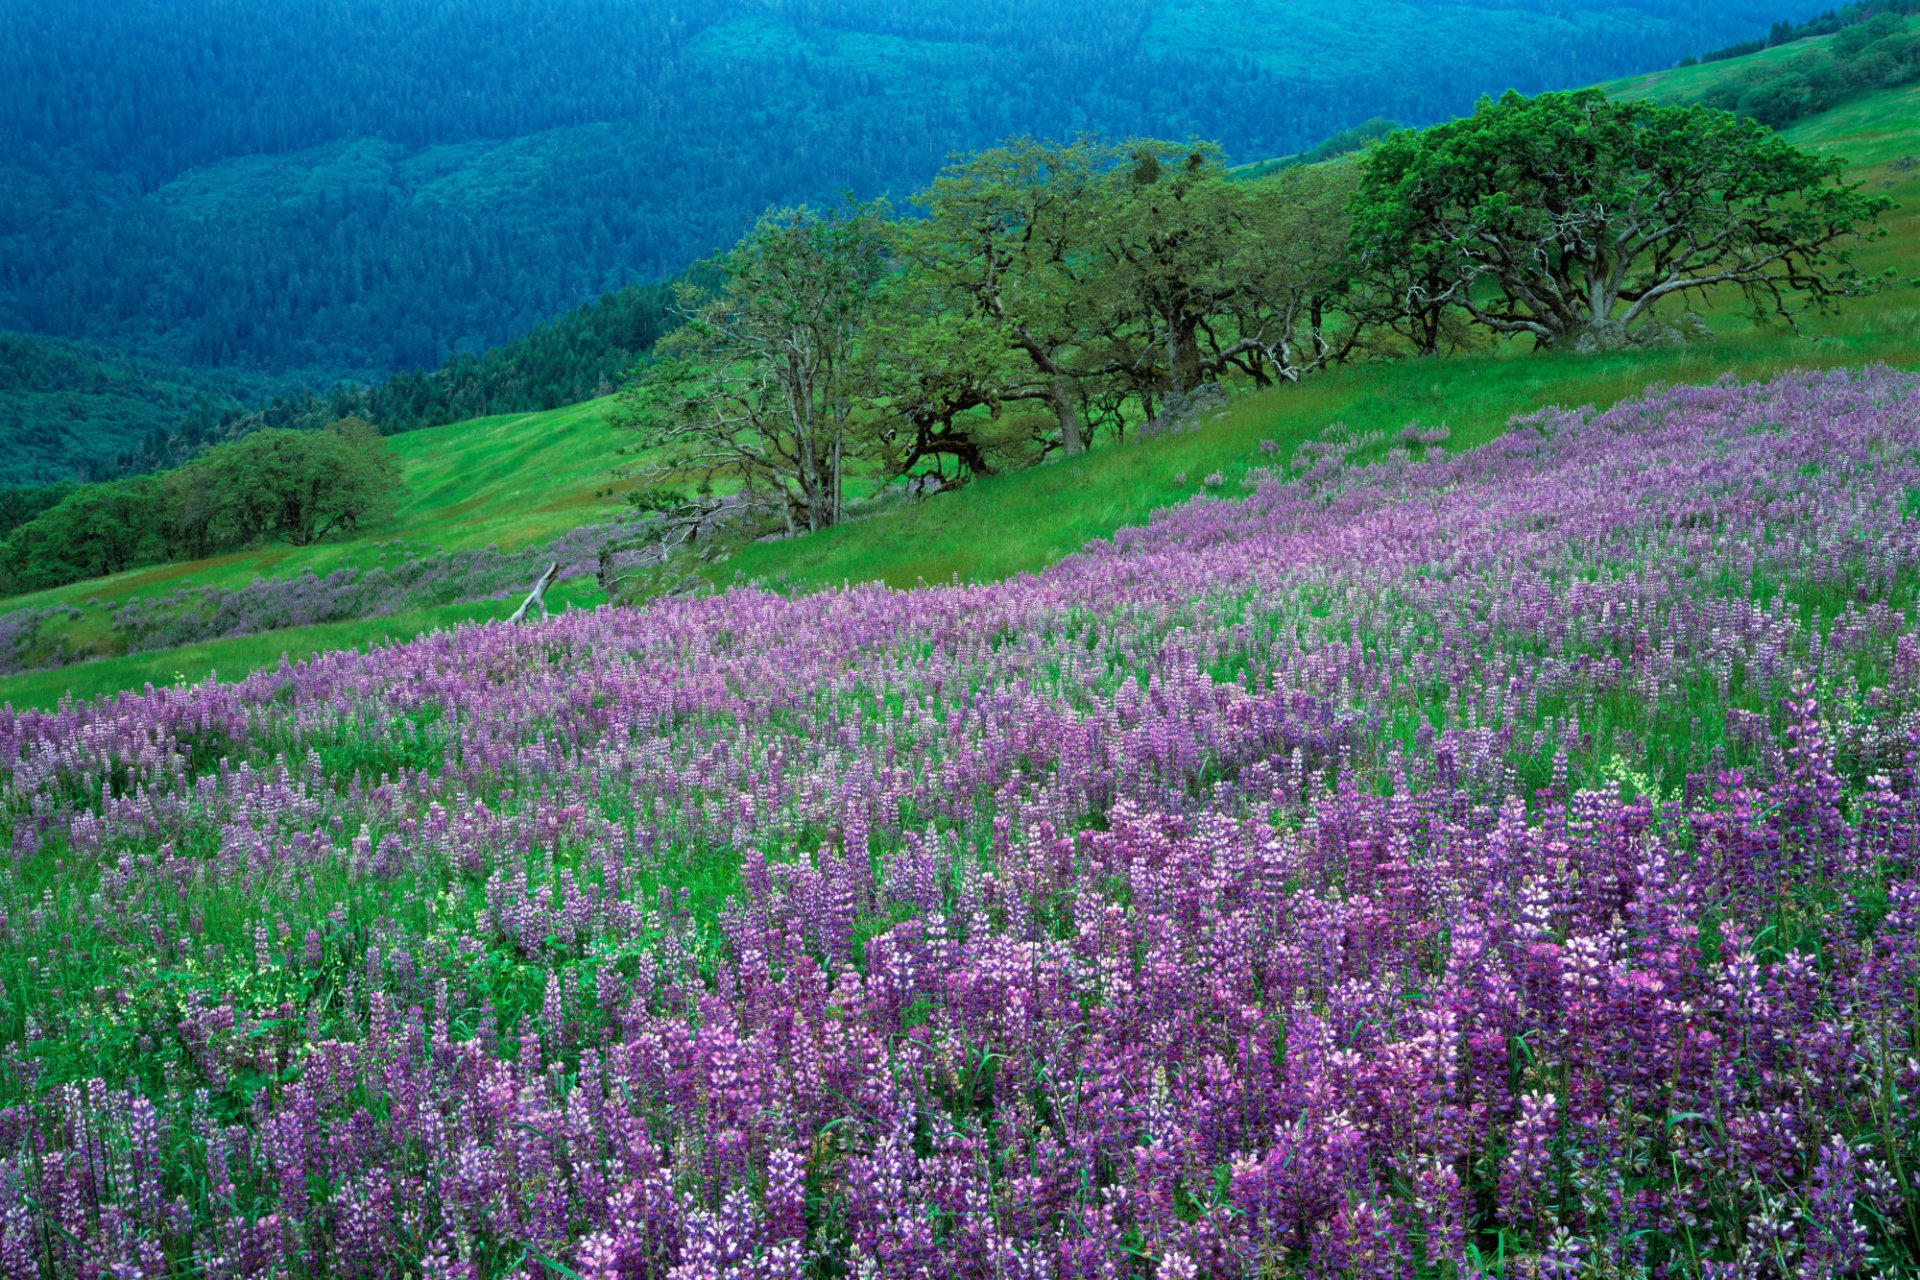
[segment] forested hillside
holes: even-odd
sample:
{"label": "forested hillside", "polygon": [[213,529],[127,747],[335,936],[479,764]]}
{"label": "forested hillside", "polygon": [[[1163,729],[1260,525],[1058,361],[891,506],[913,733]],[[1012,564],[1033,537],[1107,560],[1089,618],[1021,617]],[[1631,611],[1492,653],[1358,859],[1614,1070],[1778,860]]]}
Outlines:
{"label": "forested hillside", "polygon": [[97,479],[116,474],[149,443],[159,446],[168,435],[184,439],[201,422],[241,413],[246,402],[271,393],[272,381],[261,376],[191,369],[109,351],[92,344],[0,331],[0,483],[0,488],[76,479]]}
{"label": "forested hillside", "polygon": [[99,480],[163,469],[188,461],[208,446],[263,427],[315,428],[349,415],[363,417],[392,433],[492,415],[560,407],[607,394],[673,322],[670,283],[628,284],[478,354],[456,351],[436,368],[407,370],[372,383],[342,381],[328,387],[284,390],[285,382],[263,374],[180,366],[119,354],[97,345],[17,333],[0,333],[0,438],[17,446],[0,459],[0,529],[12,527],[9,504],[24,497],[35,510],[47,506],[32,496],[44,488],[60,489],[74,479]]}
{"label": "forested hillside", "polygon": [[1721,40],[1752,36],[1781,15],[1778,0],[1742,0],[1705,9],[1675,0],[1420,0],[1337,12],[1299,0],[1118,0],[1093,24],[1068,0],[927,0],[907,6],[868,0],[728,0],[607,6],[572,0],[262,6],[231,0],[0,0],[0,328],[92,340],[174,362],[330,380],[434,366],[456,350],[480,350],[624,281],[660,277],[729,242],[767,204],[917,186],[951,153],[1017,133],[1210,136],[1239,158],[1289,153],[1375,114],[1415,123],[1459,112],[1487,90],[1561,86],[1658,65]]}

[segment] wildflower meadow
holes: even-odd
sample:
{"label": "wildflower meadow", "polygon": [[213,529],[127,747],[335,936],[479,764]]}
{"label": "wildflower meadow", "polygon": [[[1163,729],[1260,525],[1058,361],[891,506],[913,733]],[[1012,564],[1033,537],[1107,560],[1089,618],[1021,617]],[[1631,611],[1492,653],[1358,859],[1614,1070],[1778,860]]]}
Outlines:
{"label": "wildflower meadow", "polygon": [[620,1280],[1201,1277],[1829,1277],[1911,1273],[1920,1244],[1920,378],[1879,368],[1656,390],[1606,411],[1548,409],[1465,453],[1432,427],[1385,439],[1337,432],[1030,577],[900,591],[872,585],[790,596],[750,588],[452,631],[215,683],[1,716],[0,1277],[509,1277]]}

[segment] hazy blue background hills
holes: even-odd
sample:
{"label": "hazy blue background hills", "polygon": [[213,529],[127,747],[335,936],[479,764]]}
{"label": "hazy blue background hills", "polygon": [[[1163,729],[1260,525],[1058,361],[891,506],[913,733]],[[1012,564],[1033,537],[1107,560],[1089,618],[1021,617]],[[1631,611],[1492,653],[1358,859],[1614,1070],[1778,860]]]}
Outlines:
{"label": "hazy blue background hills", "polygon": [[[372,378],[496,343],[618,284],[673,272],[732,239],[768,203],[913,189],[950,153],[1018,132],[1206,135],[1241,159],[1289,152],[1372,115],[1419,123],[1464,110],[1481,92],[1572,85],[1651,67],[1816,9],[1775,0],[1406,0],[1344,5],[1278,0],[629,0],[0,0],[0,329],[77,340],[194,371],[168,375],[148,421],[114,375],[110,414],[69,395],[62,444],[17,457],[3,478],[59,474],[177,413],[180,402],[252,394],[259,385]],[[0,436],[34,430],[75,349],[32,356],[37,372],[0,400]]]}

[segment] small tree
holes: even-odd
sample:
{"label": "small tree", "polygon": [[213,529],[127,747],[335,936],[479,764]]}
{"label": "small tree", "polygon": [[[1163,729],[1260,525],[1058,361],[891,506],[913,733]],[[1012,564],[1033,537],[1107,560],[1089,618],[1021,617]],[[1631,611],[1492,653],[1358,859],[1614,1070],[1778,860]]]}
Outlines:
{"label": "small tree", "polygon": [[1352,166],[1339,163],[1288,167],[1249,182],[1230,179],[1212,145],[1139,140],[1127,144],[1129,163],[1106,177],[1093,244],[1107,263],[1094,288],[1105,304],[1100,351],[1149,410],[1156,394],[1179,396],[1236,371],[1261,384],[1296,379],[1349,356],[1365,329],[1349,311]]}
{"label": "small tree", "polygon": [[348,418],[320,431],[262,430],[215,449],[193,467],[202,469],[207,490],[201,499],[209,508],[201,516],[223,541],[247,542],[260,537],[274,537],[296,546],[309,545],[333,533],[355,530],[389,511],[399,482],[397,461],[374,429],[359,418]]}
{"label": "small tree", "polygon": [[151,477],[137,477],[123,481],[80,486],[48,511],[12,532],[5,547],[6,574],[15,589],[38,589],[122,571],[165,558],[166,548],[157,482]]}
{"label": "small tree", "polygon": [[1036,433],[1010,429],[1011,416],[1003,412],[1008,403],[1045,398],[1044,387],[1008,369],[1008,353],[996,326],[985,317],[940,310],[931,304],[924,277],[911,270],[892,279],[859,346],[863,383],[872,390],[875,413],[863,448],[869,459],[891,476],[904,476],[926,465],[945,478],[944,462],[951,459],[962,479],[1036,461],[1047,445]]}
{"label": "small tree", "polygon": [[629,421],[654,445],[665,448],[674,468],[698,472],[708,485],[738,483],[748,494],[778,507],[790,530],[827,528],[842,519],[843,472],[857,415],[870,398],[861,382],[853,346],[871,311],[874,290],[886,268],[883,204],[823,213],[805,208],[770,211],[736,247],[710,264],[722,282],[711,294],[685,285],[680,294],[686,324],[659,344],[656,361],[623,393]]}
{"label": "small tree", "polygon": [[1753,121],[1708,108],[1610,101],[1598,89],[1481,101],[1473,116],[1424,130],[1395,134],[1368,152],[1356,202],[1356,247],[1363,258],[1399,262],[1416,305],[1451,303],[1498,333],[1530,334],[1542,345],[1618,346],[1635,339],[1660,303],[1724,286],[1740,291],[1759,319],[1772,314],[1791,322],[1802,304],[1824,309],[1836,298],[1866,291],[1871,285],[1851,264],[1850,250],[1891,202],[1841,180],[1841,162],[1803,153]]}
{"label": "small tree", "polygon": [[1245,231],[1236,239],[1223,271],[1241,286],[1222,295],[1220,317],[1211,318],[1201,329],[1212,344],[1212,368],[1220,374],[1237,367],[1262,385],[1276,378],[1291,382],[1350,358],[1369,332],[1369,317],[1354,305],[1350,204],[1358,169],[1348,162],[1289,169],[1238,189]]}
{"label": "small tree", "polygon": [[1229,184],[1216,146],[1141,139],[1126,144],[1127,162],[1104,176],[1094,208],[1099,215],[1092,236],[1106,269],[1099,294],[1109,301],[1107,332],[1110,352],[1124,348],[1128,332],[1140,347],[1124,364],[1147,395],[1156,390],[1179,396],[1221,371],[1219,359],[1206,359],[1209,326],[1229,300],[1248,289],[1247,281],[1229,268],[1252,233],[1246,189]]}

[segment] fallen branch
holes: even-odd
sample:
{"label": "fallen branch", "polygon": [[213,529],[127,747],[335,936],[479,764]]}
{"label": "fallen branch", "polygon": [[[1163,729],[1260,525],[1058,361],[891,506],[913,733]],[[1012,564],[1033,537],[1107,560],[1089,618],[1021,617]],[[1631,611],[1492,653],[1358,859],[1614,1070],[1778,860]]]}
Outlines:
{"label": "fallen branch", "polygon": [[560,565],[556,562],[551,564],[536,581],[530,594],[508,620],[511,623],[519,623],[526,619],[531,609],[537,606],[543,619],[549,615],[544,602],[544,597],[548,588],[557,580]]}

